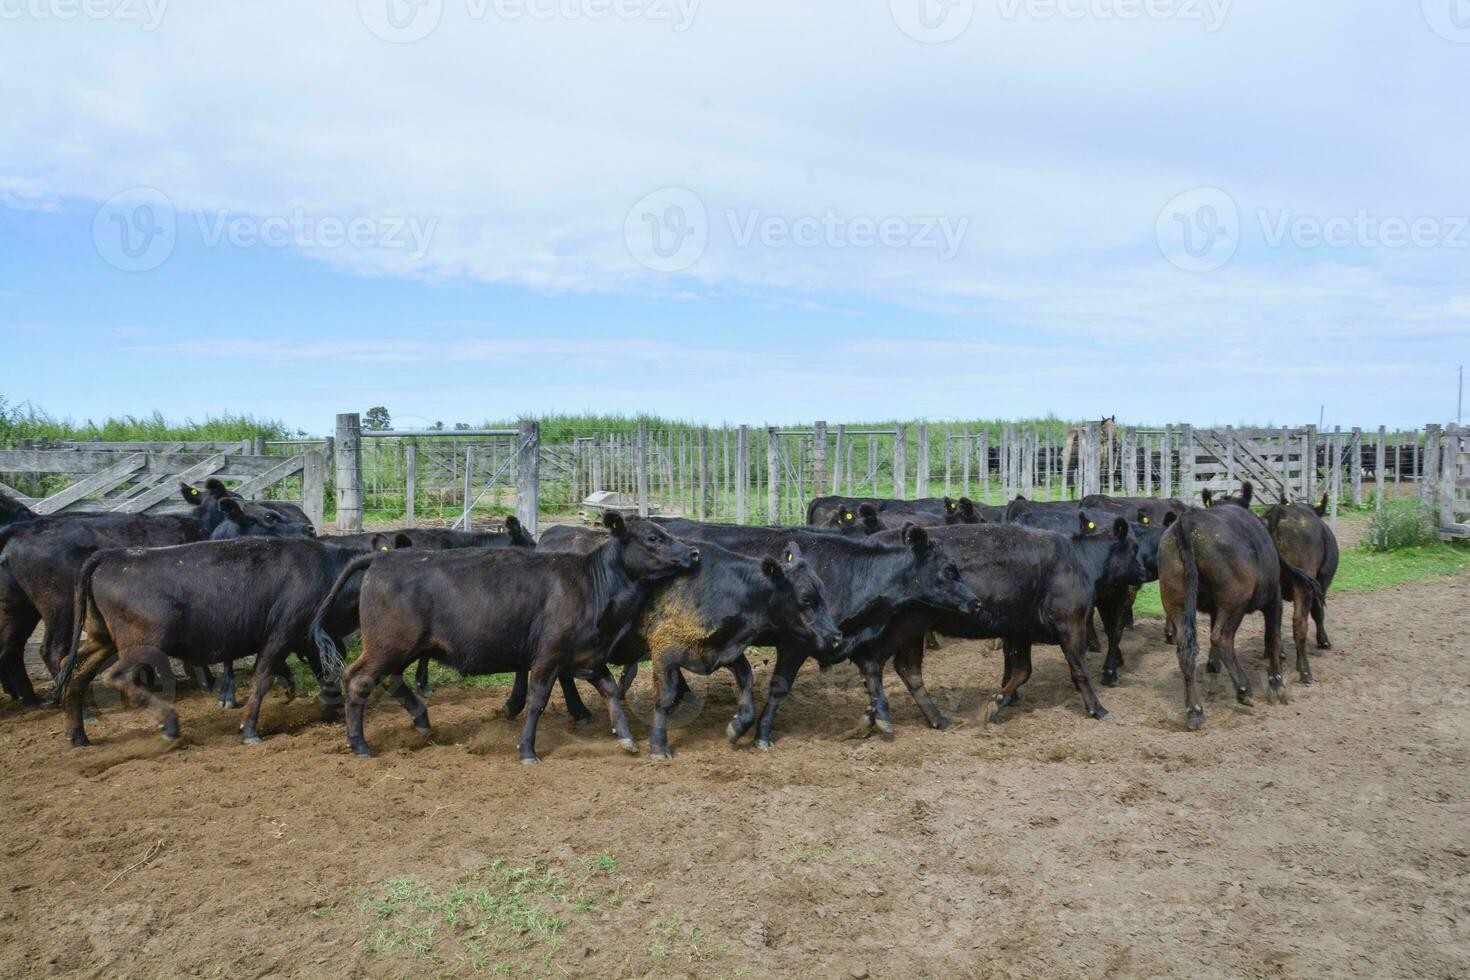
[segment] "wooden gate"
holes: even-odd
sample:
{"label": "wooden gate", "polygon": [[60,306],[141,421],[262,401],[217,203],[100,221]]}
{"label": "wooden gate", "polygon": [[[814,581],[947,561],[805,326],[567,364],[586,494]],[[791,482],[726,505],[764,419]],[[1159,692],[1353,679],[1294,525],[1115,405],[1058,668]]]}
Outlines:
{"label": "wooden gate", "polygon": [[1314,469],[1305,463],[1315,455],[1313,427],[1302,429],[1197,429],[1186,426],[1182,428],[1180,448],[1181,492],[1186,500],[1205,489],[1220,492],[1232,492],[1245,480],[1252,481],[1261,499],[1294,499],[1310,497],[1315,481]]}
{"label": "wooden gate", "polygon": [[1441,536],[1445,540],[1470,538],[1470,429],[1450,424],[1445,428],[1442,438],[1443,460],[1439,475],[1439,520]]}
{"label": "wooden gate", "polygon": [[[256,499],[268,496],[299,504],[318,528],[322,523],[325,467],[320,452],[284,457],[247,453],[250,443],[66,443],[64,448],[0,450],[0,473],[34,490],[30,494],[0,481],[0,490],[18,499],[38,514],[73,513],[164,513],[188,509],[179,494],[179,483],[200,483],[213,476],[241,495]],[[283,492],[290,485],[295,491],[288,497]]]}

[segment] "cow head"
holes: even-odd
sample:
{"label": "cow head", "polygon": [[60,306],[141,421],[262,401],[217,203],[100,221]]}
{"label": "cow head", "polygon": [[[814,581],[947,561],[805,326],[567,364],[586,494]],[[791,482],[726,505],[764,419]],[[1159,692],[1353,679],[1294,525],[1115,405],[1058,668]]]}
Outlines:
{"label": "cow head", "polygon": [[1164,529],[1173,521],[1175,514],[1171,511],[1166,511],[1164,523],[1155,524],[1146,509],[1140,508],[1137,522],[1132,525],[1132,534],[1137,543],[1139,559],[1144,568],[1147,580],[1152,581],[1158,578],[1158,552]]}
{"label": "cow head", "polygon": [[[1076,537],[1095,539],[1102,535],[1110,535],[1111,541],[1104,563],[1102,578],[1116,584],[1138,586],[1145,584],[1149,579],[1148,573],[1140,554],[1139,542],[1132,532],[1129,522],[1122,516],[1114,517],[1109,527],[1104,519],[1102,526],[1098,522],[1098,515],[1079,510],[1079,529]],[[1155,568],[1157,563],[1157,545],[1155,545]]]}
{"label": "cow head", "polygon": [[311,525],[292,521],[273,511],[257,504],[234,497],[225,497],[216,502],[222,519],[209,535],[213,541],[245,537],[273,537],[310,539],[315,537],[314,530]]}
{"label": "cow head", "polygon": [[859,506],[858,513],[863,533],[867,535],[875,534],[884,529],[876,507],[868,502]]}
{"label": "cow head", "polygon": [[36,515],[25,505],[4,493],[0,493],[0,528],[9,524],[35,519]]}
{"label": "cow head", "polygon": [[1329,508],[1329,492],[1324,492],[1322,497],[1320,503],[1312,508],[1319,517],[1325,516]]}
{"label": "cow head", "polygon": [[674,537],[658,524],[643,518],[624,518],[616,512],[608,511],[603,515],[603,524],[620,547],[622,564],[628,575],[636,580],[645,581],[669,577],[696,568],[699,562],[699,550]]}
{"label": "cow head", "polygon": [[917,591],[912,598],[921,603],[942,611],[969,616],[978,614],[980,610],[979,600],[965,581],[955,560],[941,543],[933,539],[923,527],[910,524],[903,528],[902,541],[913,553],[917,575]]}
{"label": "cow head", "polygon": [[515,516],[511,515],[505,518],[504,524],[506,533],[510,536],[512,546],[531,548],[536,547],[536,541]]}
{"label": "cow head", "polygon": [[[967,497],[962,497],[957,501],[957,505],[952,514],[947,507],[946,514],[947,518],[946,523],[975,524],[983,522],[973,500]],[[949,519],[952,515],[954,519]]]}
{"label": "cow head", "polygon": [[844,504],[832,517],[825,526],[836,529],[847,535],[857,536],[867,533],[863,528],[857,510],[849,505]]}
{"label": "cow head", "polygon": [[804,559],[797,544],[789,541],[780,559],[770,556],[761,559],[761,570],[773,585],[773,594],[768,606],[768,616],[777,628],[800,639],[803,644],[818,652],[819,659],[834,656],[842,647],[842,634],[832,619],[823,584]]}

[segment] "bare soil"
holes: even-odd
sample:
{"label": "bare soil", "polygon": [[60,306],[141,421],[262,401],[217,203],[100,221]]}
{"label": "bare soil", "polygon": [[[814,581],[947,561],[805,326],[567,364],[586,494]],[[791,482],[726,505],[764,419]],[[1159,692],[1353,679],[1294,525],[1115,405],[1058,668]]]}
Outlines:
{"label": "bare soil", "polygon": [[[1042,647],[1022,705],[988,728],[929,731],[896,678],[889,682],[899,731],[895,741],[845,739],[866,703],[852,667],[804,671],[781,716],[774,751],[730,747],[721,735],[734,704],[727,678],[698,679],[667,765],[623,754],[601,725],[576,731],[559,705],[544,719],[539,769],[513,761],[518,725],[496,717],[502,689],[444,690],[431,701],[432,739],[416,735],[395,701],[374,704],[367,724],[379,758],[359,761],[346,752],[341,725],[320,723],[313,702],[268,699],[261,748],[238,743],[238,717],[190,691],[179,697],[185,740],[168,751],[144,714],[106,710],[91,728],[94,748],[67,749],[56,712],[0,708],[1,785],[9,819],[0,866],[0,971],[6,975],[161,976],[433,975],[483,972],[559,976],[1279,976],[1467,976],[1470,958],[1470,578],[1333,598],[1328,622],[1339,650],[1315,656],[1316,686],[1293,686],[1290,705],[1236,706],[1227,683],[1211,677],[1205,730],[1185,732],[1179,670],[1158,621],[1143,621],[1127,638],[1123,686],[1102,692],[1111,721],[1085,719],[1058,651]],[[970,718],[999,678],[999,653],[953,641],[928,656],[929,687]],[[1252,618],[1240,642],[1262,690],[1259,617]],[[631,700],[643,738],[650,706],[646,675]]]}

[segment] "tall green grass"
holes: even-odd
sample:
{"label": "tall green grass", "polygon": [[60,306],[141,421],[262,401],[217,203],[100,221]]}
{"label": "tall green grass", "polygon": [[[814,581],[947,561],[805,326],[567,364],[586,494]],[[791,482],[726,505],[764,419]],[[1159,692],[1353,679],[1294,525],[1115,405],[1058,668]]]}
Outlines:
{"label": "tall green grass", "polygon": [[127,415],[77,421],[70,418],[60,419],[30,404],[13,404],[0,393],[0,448],[12,447],[22,439],[58,441],[237,441],[260,436],[270,439],[285,439],[291,436],[290,429],[280,421],[243,414],[205,415],[202,420],[171,420],[156,411],[146,416]]}

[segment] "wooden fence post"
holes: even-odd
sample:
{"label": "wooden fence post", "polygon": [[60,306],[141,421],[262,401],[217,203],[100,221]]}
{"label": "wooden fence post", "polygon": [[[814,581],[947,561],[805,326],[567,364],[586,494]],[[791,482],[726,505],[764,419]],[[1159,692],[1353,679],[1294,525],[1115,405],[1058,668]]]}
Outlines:
{"label": "wooden fence post", "polygon": [[1383,424],[1378,427],[1377,445],[1375,456],[1375,468],[1376,496],[1375,509],[1381,511],[1384,505],[1386,453],[1386,428]]}
{"label": "wooden fence post", "polygon": [[1463,437],[1463,429],[1458,425],[1450,425],[1446,427],[1442,443],[1442,457],[1440,462],[1439,485],[1439,527],[1442,531],[1457,523],[1455,510],[1461,441]]}
{"label": "wooden fence post", "polygon": [[1173,470],[1173,429],[1172,425],[1165,425],[1161,446],[1160,461],[1160,469],[1161,497],[1171,499],[1174,495]]}
{"label": "wooden fence post", "polygon": [[1094,489],[1094,482],[1099,475],[1097,466],[1098,442],[1098,427],[1096,423],[1088,422],[1082,431],[1079,444],[1079,460],[1078,464],[1079,476],[1078,489],[1080,498],[1099,491]]}
{"label": "wooden fence post", "polygon": [[638,516],[646,518],[649,514],[649,484],[647,438],[647,424],[644,420],[637,423],[636,440],[637,498],[638,508]]}
{"label": "wooden fence post", "polygon": [[919,423],[917,430],[917,461],[916,469],[915,498],[922,498],[928,496],[929,482],[929,465],[930,467],[928,428],[926,423]]}
{"label": "wooden fence post", "polygon": [[1180,488],[1181,498],[1187,503],[1193,505],[1195,496],[1195,446],[1192,425],[1181,425],[1179,444],[1180,466]]}
{"label": "wooden fence post", "polygon": [[961,437],[962,475],[963,495],[968,497],[971,489],[971,461],[972,437],[966,435]]}
{"label": "wooden fence post", "polygon": [[767,504],[766,524],[779,524],[779,496],[780,488],[778,431],[776,427],[767,427],[766,434]]}
{"label": "wooden fence post", "polygon": [[404,446],[405,454],[405,525],[409,528],[415,527],[416,491],[417,473],[416,444],[411,441]]}
{"label": "wooden fence post", "polygon": [[336,416],[336,529],[340,532],[358,532],[362,530],[363,510],[363,495],[361,465],[361,438],[360,417],[358,413],[343,413]]}
{"label": "wooden fence post", "polygon": [[1336,532],[1336,521],[1338,505],[1338,499],[1341,494],[1341,467],[1342,459],[1341,426],[1334,426],[1330,457],[1330,463],[1332,468],[1328,484],[1328,491],[1330,495],[1330,518],[1332,529]]}
{"label": "wooden fence post", "polygon": [[1136,427],[1125,427],[1123,446],[1123,487],[1125,496],[1138,496],[1138,433]]}
{"label": "wooden fence post", "polygon": [[1316,497],[1317,475],[1317,426],[1309,424],[1305,428],[1303,439],[1304,447],[1303,495],[1306,501],[1310,503]]}
{"label": "wooden fence post", "polygon": [[[1419,496],[1421,503],[1433,510],[1444,503],[1439,500],[1443,477],[1442,452],[1442,441],[1441,428],[1439,424],[1426,425],[1426,450],[1424,454],[1424,472]],[[1394,448],[1396,465],[1400,461],[1401,449],[1396,443]]]}
{"label": "wooden fence post", "polygon": [[325,484],[325,462],[322,454],[314,449],[305,453],[302,475],[303,508],[313,528],[320,529],[324,527]]}
{"label": "wooden fence post", "polygon": [[[735,488],[736,522],[741,525],[748,523],[749,511],[748,501],[749,481],[749,425],[742,425],[737,429]],[[839,443],[841,437],[839,428]]]}
{"label": "wooden fence post", "polygon": [[710,514],[712,496],[711,492],[709,431],[707,427],[700,427],[698,434],[698,489],[699,497],[697,510],[700,520],[707,520]]}
{"label": "wooden fence post", "polygon": [[846,449],[846,441],[845,424],[839,424],[837,428],[833,464],[831,472],[831,495],[837,495],[840,491],[842,478],[844,471],[844,453]]}
{"label": "wooden fence post", "polygon": [[1362,497],[1362,459],[1363,449],[1361,428],[1354,426],[1351,431],[1350,479],[1352,500],[1355,507],[1361,507],[1363,502]]}
{"label": "wooden fence post", "polygon": [[829,476],[828,464],[827,421],[815,421],[813,428],[812,480],[812,492],[813,496],[819,495],[828,484]]}
{"label": "wooden fence post", "polygon": [[473,531],[471,509],[472,509],[474,450],[473,444],[466,444],[465,449],[463,479],[463,511],[462,515],[463,531],[468,532]]}
{"label": "wooden fence post", "polygon": [[989,504],[991,489],[990,484],[989,453],[989,432],[988,428],[981,431],[979,438],[978,453],[979,470],[978,475],[981,484],[984,504]]}
{"label": "wooden fence post", "polygon": [[516,507],[518,519],[531,535],[539,534],[539,475],[540,437],[539,422],[532,420],[522,420],[518,424],[516,471],[517,475],[517,500]]}
{"label": "wooden fence post", "polygon": [[901,499],[904,495],[906,480],[907,458],[907,427],[903,425],[897,425],[893,450],[893,496]]}

